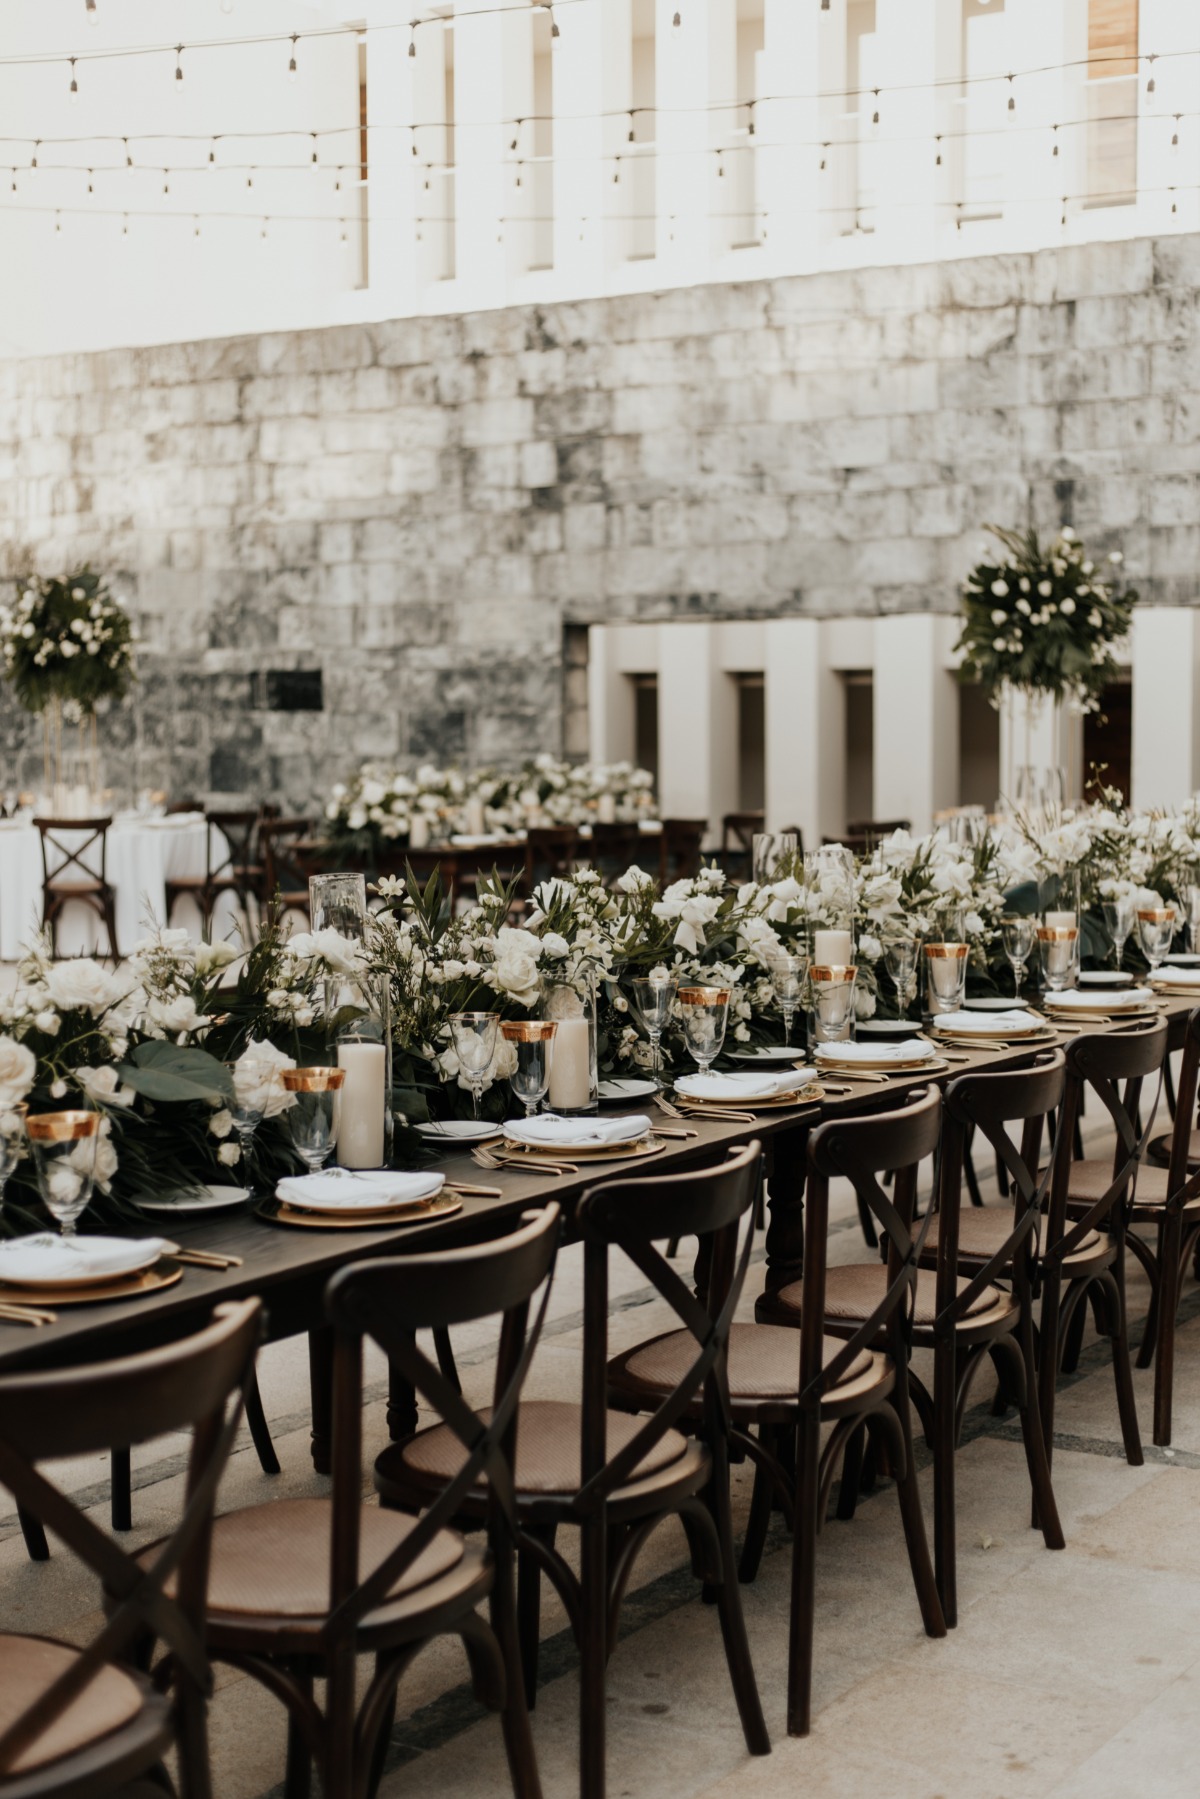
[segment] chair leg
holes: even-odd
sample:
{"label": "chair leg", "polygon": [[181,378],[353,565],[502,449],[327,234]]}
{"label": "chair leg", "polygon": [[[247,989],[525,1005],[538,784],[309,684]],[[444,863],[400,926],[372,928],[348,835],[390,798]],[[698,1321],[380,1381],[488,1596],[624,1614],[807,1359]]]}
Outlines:
{"label": "chair leg", "polygon": [[870,1209],[861,1196],[856,1193],[856,1201],[859,1219],[865,1242],[869,1248],[874,1249],[878,1247],[878,1237]]}
{"label": "chair leg", "polygon": [[1172,1430],[1173,1368],[1182,1254],[1182,1222],[1178,1213],[1172,1213],[1164,1219],[1160,1232],[1158,1291],[1158,1314],[1153,1407],[1153,1443],[1158,1446],[1170,1445]]}
{"label": "chair leg", "polygon": [[755,1677],[736,1574],[731,1512],[727,1445],[720,1443],[714,1447],[712,1476],[706,1498],[713,1516],[720,1547],[721,1577],[716,1596],[725,1654],[747,1748],[752,1755],[769,1755],[771,1746]]}
{"label": "chair leg", "polygon": [[681,1239],[677,1237],[673,1237],[668,1242],[666,1254],[668,1259],[673,1259],[678,1255],[680,1247]]}
{"label": "chair leg", "polygon": [[[287,1739],[284,1793],[284,1799],[310,1799],[313,1773],[312,1758],[300,1730],[290,1710],[287,1715]],[[311,1676],[301,1677],[309,1696],[312,1689]]]}
{"label": "chair leg", "polygon": [[[540,1564],[527,1551],[517,1557],[517,1605],[516,1632],[527,1707],[532,1712],[536,1704],[540,1633],[540,1609],[541,1575]],[[526,1526],[526,1533],[552,1548],[556,1533],[554,1525],[546,1526]]]}
{"label": "chair leg", "polygon": [[608,1594],[607,1549],[608,1524],[605,1506],[583,1521],[581,1528],[580,1559],[581,1563],[579,1637],[580,1660],[580,1799],[606,1799],[606,1672],[608,1653]]}
{"label": "chair leg", "polygon": [[128,1531],[132,1528],[131,1505],[131,1475],[130,1452],[128,1448],[115,1448],[111,1451],[110,1498],[111,1520],[113,1531]]}
{"label": "chair leg", "polygon": [[866,1425],[859,1427],[851,1436],[846,1445],[843,1457],[836,1512],[839,1521],[852,1521],[855,1515],[860,1491],[866,1445]]}
{"label": "chair leg", "polygon": [[[774,1497],[773,1484],[766,1470],[755,1464],[753,1489],[738,1571],[738,1579],[744,1584],[750,1584],[756,1577],[765,1547]],[[760,1438],[765,1441],[769,1434],[765,1427],[760,1427]]]}
{"label": "chair leg", "polygon": [[245,1418],[263,1471],[270,1475],[277,1475],[282,1471],[274,1448],[259,1389],[256,1368],[252,1363],[244,1389],[244,1404]]}
{"label": "chair leg", "polygon": [[50,1559],[50,1552],[44,1529],[39,1519],[18,1504],[17,1509],[18,1518],[28,1554],[32,1561],[46,1561]]}
{"label": "chair leg", "polygon": [[1144,1462],[1133,1387],[1128,1337],[1122,1263],[1118,1261],[1112,1270],[1107,1272],[1102,1284],[1110,1305],[1110,1317],[1113,1365],[1118,1407],[1127,1462],[1133,1466],[1140,1466]]}
{"label": "chair leg", "polygon": [[899,1421],[905,1461],[904,1472],[897,1480],[897,1489],[912,1575],[926,1633],[929,1637],[944,1637],[947,1632],[925,1530],[911,1431],[911,1418],[906,1381],[900,1380],[891,1397]]}
{"label": "chair leg", "polygon": [[1087,1311],[1087,1303],[1081,1298],[1070,1316],[1060,1357],[1060,1368],[1063,1373],[1072,1373],[1077,1370],[1082,1347]]}
{"label": "chair leg", "polygon": [[440,1370],[457,1394],[461,1394],[462,1390],[448,1329],[443,1327],[434,1329],[433,1336],[436,1356]]}
{"label": "chair leg", "polygon": [[940,1343],[935,1353],[933,1439],[934,1475],[934,1545],[935,1577],[947,1629],[956,1628],[957,1621],[955,1452],[957,1400],[956,1346],[953,1340]]}
{"label": "chair leg", "polygon": [[1032,1317],[1023,1305],[1016,1337],[1012,1353],[1019,1358],[1024,1374],[1024,1398],[1019,1404],[1019,1413],[1033,1501],[1032,1519],[1040,1526],[1046,1548],[1061,1549],[1066,1545],[1053,1490],[1037,1395]]}
{"label": "chair leg", "polygon": [[501,1718],[505,1746],[515,1799],[543,1799],[531,1729],[514,1597],[514,1558],[510,1545],[497,1545],[495,1557],[495,1575],[490,1604],[491,1623],[507,1673],[505,1703]]}
{"label": "chair leg", "polygon": [[819,1477],[820,1421],[817,1411],[806,1412],[796,1430],[796,1462],[789,1631],[787,1727],[790,1736],[807,1736],[811,1726],[811,1698],[815,1604],[815,1566],[820,1484]]}

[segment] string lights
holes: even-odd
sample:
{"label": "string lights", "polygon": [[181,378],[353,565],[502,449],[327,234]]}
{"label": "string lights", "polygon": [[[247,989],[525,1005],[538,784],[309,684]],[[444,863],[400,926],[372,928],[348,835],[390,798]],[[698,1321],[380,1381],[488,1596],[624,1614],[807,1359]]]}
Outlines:
{"label": "string lights", "polygon": [[184,46],[177,43],[175,52],[176,56],[176,63],[174,79],[177,89],[182,83],[184,78],[182,66],[182,57]]}
{"label": "string lights", "polygon": [[291,55],[288,65],[288,79],[294,82],[297,77],[297,67],[296,50],[299,40],[299,34],[291,34]]}
{"label": "string lights", "polygon": [[69,88],[69,96],[72,102],[77,102],[79,90],[78,83],[75,72],[77,59],[74,57],[69,58],[71,74]]}

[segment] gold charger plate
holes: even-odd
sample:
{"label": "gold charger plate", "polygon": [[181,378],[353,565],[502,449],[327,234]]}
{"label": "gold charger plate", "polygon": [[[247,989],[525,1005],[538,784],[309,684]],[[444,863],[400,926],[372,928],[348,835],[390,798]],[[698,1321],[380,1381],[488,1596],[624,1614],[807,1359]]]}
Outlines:
{"label": "gold charger plate", "polygon": [[858,1058],[848,1061],[825,1058],[815,1063],[821,1078],[832,1076],[851,1077],[855,1072],[872,1073],[920,1073],[936,1066],[937,1058],[921,1057],[906,1061],[882,1058],[873,1058],[869,1060]]}
{"label": "gold charger plate", "polygon": [[1165,997],[1176,997],[1195,998],[1200,1005],[1200,984],[1179,985],[1162,983],[1152,981],[1150,984],[1154,992]]}
{"label": "gold charger plate", "polygon": [[502,1146],[505,1154],[510,1157],[518,1156],[532,1163],[595,1162],[631,1158],[640,1159],[660,1153],[666,1148],[666,1140],[644,1138],[630,1142],[577,1150],[555,1151],[548,1147],[533,1149],[506,1139]]}
{"label": "gold charger plate", "polygon": [[152,1267],[114,1278],[100,1284],[90,1283],[85,1287],[40,1285],[36,1287],[0,1284],[0,1302],[27,1306],[83,1304],[113,1302],[154,1293],[175,1284],[182,1278],[183,1268],[181,1264],[164,1256]]}
{"label": "gold charger plate", "polygon": [[1049,1034],[1048,1027],[1043,1023],[1033,1030],[1015,1031],[1006,1031],[997,1027],[980,1030],[944,1029],[934,1021],[929,1028],[933,1040],[965,1044],[977,1042],[983,1045],[996,1042],[1015,1043],[1027,1040],[1034,1041]]}
{"label": "gold charger plate", "polygon": [[1044,1002],[1047,1015],[1065,1023],[1074,1017],[1093,1018],[1102,1018],[1117,1022],[1124,1018],[1141,1018],[1155,1014],[1158,1008],[1151,1003],[1136,1007],[1107,1007],[1099,1005],[1056,1007],[1048,997]]}
{"label": "gold charger plate", "polygon": [[463,1210],[463,1201],[459,1196],[440,1194],[427,1201],[413,1202],[409,1206],[353,1215],[309,1212],[291,1208],[284,1201],[266,1202],[256,1207],[256,1214],[268,1222],[294,1227],[326,1230],[335,1229],[365,1229],[421,1223],[431,1219],[449,1216]]}
{"label": "gold charger plate", "polygon": [[778,1109],[799,1109],[818,1103],[822,1096],[818,1083],[813,1082],[806,1087],[784,1095],[743,1100],[709,1101],[676,1092],[675,1097],[678,1102],[697,1113],[713,1112],[718,1113],[733,1111],[755,1111]]}

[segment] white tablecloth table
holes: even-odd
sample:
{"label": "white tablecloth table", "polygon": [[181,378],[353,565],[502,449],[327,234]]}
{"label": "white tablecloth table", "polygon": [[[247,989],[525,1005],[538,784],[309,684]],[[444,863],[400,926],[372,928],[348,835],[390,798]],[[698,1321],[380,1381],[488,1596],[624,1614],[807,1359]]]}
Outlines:
{"label": "white tablecloth table", "polygon": [[[125,956],[154,924],[166,924],[166,881],[181,877],[203,877],[206,871],[206,825],[202,814],[178,814],[159,819],[117,818],[108,832],[106,877],[115,890],[118,949]],[[29,819],[0,820],[0,961],[15,962],[41,925],[43,868],[38,829]],[[100,916],[82,903],[72,903],[63,911],[58,928],[58,953],[63,956],[109,952]],[[213,939],[234,935],[238,919],[236,896],[228,892],[219,896],[212,926]],[[198,906],[187,896],[177,903],[171,925],[185,927],[199,940],[201,922]],[[98,857],[89,851],[85,860],[98,867]],[[74,848],[69,832],[55,833]],[[66,880],[78,871],[67,868]]]}

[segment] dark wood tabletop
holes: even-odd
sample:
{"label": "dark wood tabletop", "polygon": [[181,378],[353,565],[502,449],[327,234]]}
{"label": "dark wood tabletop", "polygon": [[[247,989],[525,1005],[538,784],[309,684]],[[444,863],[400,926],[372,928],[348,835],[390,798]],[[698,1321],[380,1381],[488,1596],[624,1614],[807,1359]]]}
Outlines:
{"label": "dark wood tabletop", "polygon": [[[254,1294],[265,1300],[269,1341],[309,1332],[314,1365],[314,1461],[324,1462],[328,1422],[323,1390],[328,1337],[323,1327],[323,1288],[336,1269],[363,1257],[411,1253],[486,1240],[510,1228],[523,1210],[553,1198],[563,1207],[569,1241],[576,1203],[589,1186],[635,1172],[629,1164],[602,1162],[556,1178],[514,1170],[483,1171],[463,1152],[436,1162],[447,1179],[499,1187],[502,1198],[464,1197],[461,1213],[423,1223],[323,1230],[283,1226],[261,1217],[251,1208],[166,1221],[147,1217],[146,1231],[166,1235],[181,1246],[226,1252],[243,1258],[241,1266],[220,1272],[185,1264],[181,1281],[156,1293],[123,1302],[57,1306],[57,1323],[40,1328],[0,1322],[0,1372],[103,1359],[178,1338],[206,1322],[215,1303]],[[1017,1067],[1046,1043],[1034,1045],[948,1050],[956,1059],[935,1075],[915,1071],[890,1078],[885,1085],[849,1083],[853,1091],[825,1097],[818,1105],[759,1113],[752,1124],[690,1118],[693,1140],[666,1139],[664,1150],[636,1174],[666,1173],[716,1157],[756,1136],[764,1141],[768,1169],[767,1289],[774,1289],[800,1274],[807,1134],[823,1118],[861,1113],[894,1104],[899,1094],[934,1081],[941,1086],[967,1071]],[[1180,1042],[1191,1005],[1185,998],[1162,1001],[1161,1012],[1172,1024],[1172,1043]],[[1088,1031],[1114,1027],[1098,1019],[1086,1022]],[[405,1422],[401,1405],[393,1422],[399,1431]],[[650,1106],[657,1123],[671,1124]]]}

